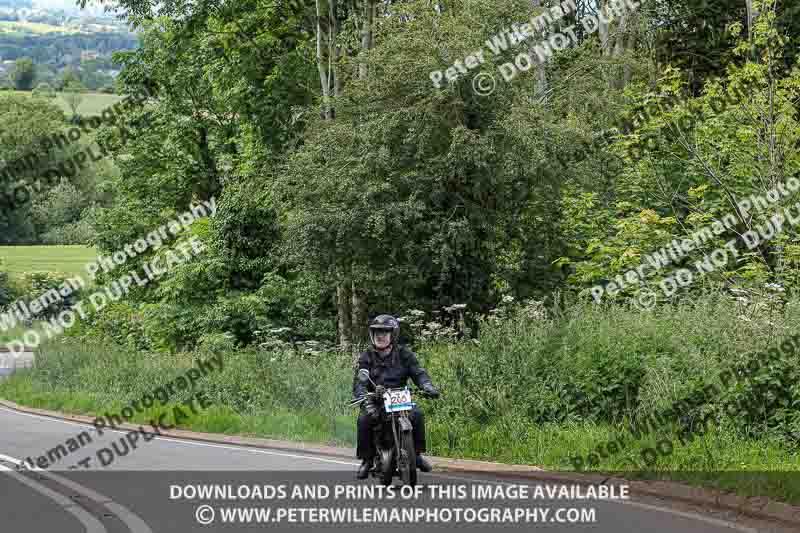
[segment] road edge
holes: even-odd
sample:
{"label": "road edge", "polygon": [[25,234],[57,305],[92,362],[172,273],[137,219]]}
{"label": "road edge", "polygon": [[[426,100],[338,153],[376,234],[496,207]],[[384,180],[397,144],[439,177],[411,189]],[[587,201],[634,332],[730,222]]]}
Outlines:
{"label": "road edge", "polygon": [[[800,527],[800,507],[761,497],[748,498],[728,492],[665,481],[638,481],[598,474],[578,474],[570,472],[549,471],[533,466],[427,456],[436,472],[490,474],[517,479],[588,485],[609,484],[628,484],[631,493],[731,510],[754,518],[776,521],[786,525]],[[161,434],[166,437],[186,440],[327,456],[355,460],[355,454],[352,448],[335,447],[299,442],[251,437],[204,433],[181,430],[162,430]],[[94,418],[82,415],[73,415],[24,406],[0,398],[0,406],[22,413],[33,414],[60,420],[83,423],[91,425]],[[136,430],[139,426],[126,423],[118,426],[120,430]]]}

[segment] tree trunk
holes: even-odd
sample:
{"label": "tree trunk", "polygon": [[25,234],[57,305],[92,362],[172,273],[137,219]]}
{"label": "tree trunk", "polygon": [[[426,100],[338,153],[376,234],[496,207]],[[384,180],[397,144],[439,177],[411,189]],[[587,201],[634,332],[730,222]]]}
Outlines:
{"label": "tree trunk", "polygon": [[[365,5],[366,12],[364,24],[362,30],[362,38],[361,43],[362,51],[370,50],[373,48],[374,40],[373,32],[375,12],[375,0],[366,0]],[[363,80],[367,78],[367,65],[363,58],[359,65],[359,78]]]}
{"label": "tree trunk", "polygon": [[[321,0],[316,0],[316,13],[317,17],[316,34],[316,56],[317,64],[320,80],[323,103],[322,115],[325,120],[331,120],[333,117],[333,108],[330,96],[330,73],[329,68],[325,65],[322,42],[323,31],[322,22],[323,10],[322,12]],[[330,39],[331,23],[327,25],[329,29],[327,33],[328,39]]]}
{"label": "tree trunk", "polygon": [[[329,76],[333,78],[333,82],[334,100],[341,94],[343,86],[343,81],[338,74],[338,65],[343,53],[343,48],[336,43],[341,27],[337,14],[337,0],[328,0],[329,4],[329,25],[330,29],[328,37],[329,41],[329,50],[328,54],[329,60]],[[335,109],[333,114],[335,117]]]}
{"label": "tree trunk", "polygon": [[[315,4],[317,20],[316,25],[316,59],[320,82],[323,104],[321,113],[324,120],[334,120],[335,116],[334,100],[331,93],[333,87],[334,98],[340,94],[341,88],[341,81],[337,75],[336,65],[339,58],[340,52],[335,42],[339,24],[336,15],[336,0],[328,0],[327,9],[323,8],[322,0],[315,0]],[[342,276],[336,288],[337,327],[340,347],[348,350],[352,343],[352,309],[351,282],[348,276]],[[323,44],[323,34],[326,38]]]}
{"label": "tree trunk", "polygon": [[[635,51],[637,43],[640,23],[640,15],[638,10],[634,10],[629,13],[628,32],[626,50]],[[629,60],[625,62],[623,77],[623,88],[631,82],[633,73],[632,62]]]}
{"label": "tree trunk", "polygon": [[[623,57],[626,49],[626,42],[629,14],[626,9],[619,19],[613,36],[610,38],[609,49],[611,49],[611,43],[614,42],[612,53],[612,57],[619,60]],[[614,69],[617,73],[617,77],[611,80],[611,86],[618,89],[624,88],[625,84],[625,69],[623,65],[622,68],[618,67]]]}
{"label": "tree trunk", "polygon": [[[536,98],[543,102],[545,101],[548,89],[548,83],[546,69],[546,64],[544,60],[539,59],[537,55],[532,53],[534,48],[531,48],[531,57],[537,57],[536,71],[535,92]],[[542,7],[542,0],[532,0],[532,8],[538,8]]]}
{"label": "tree trunk", "polygon": [[598,33],[602,49],[602,54],[604,57],[610,55],[610,49],[608,15],[608,0],[601,0],[598,11]]}
{"label": "tree trunk", "polygon": [[626,12],[620,17],[613,40],[614,44],[613,53],[613,57],[618,57],[622,56],[625,50],[625,42],[628,18],[628,13]]}
{"label": "tree trunk", "polygon": [[338,325],[339,343],[342,349],[349,349],[352,344],[352,297],[351,284],[350,280],[342,280],[337,287],[337,305]]}
{"label": "tree trunk", "polygon": [[[354,276],[352,283],[351,290],[351,323],[352,341],[358,343],[367,340],[367,329],[368,311],[365,291],[358,287]],[[364,23],[361,33],[361,40],[362,54],[366,51],[371,50],[374,45],[374,23],[376,8],[376,4],[375,0],[366,0],[365,4]],[[365,60],[362,55],[359,62],[359,79],[363,80],[367,79],[368,73],[368,68]]]}
{"label": "tree trunk", "polygon": [[368,311],[365,292],[356,285],[355,281],[353,281],[352,288],[352,340],[357,343],[365,342],[367,338],[368,320]]}

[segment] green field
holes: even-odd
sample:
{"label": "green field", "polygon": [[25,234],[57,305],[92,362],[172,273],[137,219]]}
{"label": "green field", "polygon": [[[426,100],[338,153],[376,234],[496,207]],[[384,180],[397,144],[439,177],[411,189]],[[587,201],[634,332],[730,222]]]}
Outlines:
{"label": "green field", "polygon": [[71,28],[41,23],[22,21],[0,21],[0,33],[33,34],[39,35],[53,33],[60,33],[69,34],[78,33],[75,28]]}
{"label": "green field", "polygon": [[[90,93],[84,94],[84,99],[78,109],[78,113],[83,116],[93,116],[100,115],[103,110],[122,100],[125,97],[117,95],[102,93]],[[67,116],[71,116],[72,112],[65,100],[57,93],[56,97],[52,99],[54,104],[59,106]],[[22,91],[7,91],[1,94],[10,94],[27,96],[31,96],[32,92]]]}
{"label": "green field", "polygon": [[30,271],[39,271],[62,272],[72,275],[85,272],[84,266],[96,257],[95,249],[85,246],[66,246],[54,245],[46,246],[0,246],[0,258],[6,270],[14,277]]}

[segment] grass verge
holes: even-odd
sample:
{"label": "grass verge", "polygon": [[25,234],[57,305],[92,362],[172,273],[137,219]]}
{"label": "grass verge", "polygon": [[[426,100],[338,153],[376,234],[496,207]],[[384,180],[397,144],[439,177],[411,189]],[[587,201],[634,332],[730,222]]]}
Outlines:
{"label": "grass verge", "polygon": [[[281,439],[296,441],[319,443],[335,446],[355,446],[355,416],[339,416],[331,418],[321,413],[299,413],[286,410],[263,415],[239,415],[226,406],[214,405],[208,409],[190,417],[185,423],[178,424],[178,429],[218,434]],[[102,416],[106,413],[118,414],[127,404],[117,401],[108,402],[104,395],[77,392],[55,389],[44,389],[32,379],[31,372],[20,371],[4,382],[0,382],[0,393],[3,398],[24,406],[86,416]],[[157,405],[134,415],[129,423],[148,424],[163,413],[171,414],[171,407],[179,404],[172,402],[166,406]],[[174,419],[166,418],[166,424],[175,424]]]}
{"label": "grass verge", "polygon": [[[660,457],[652,468],[641,468],[641,451],[656,444],[655,437],[635,443],[623,453],[606,459],[590,470],[631,479],[670,480],[729,491],[744,496],[764,496],[789,503],[800,504],[800,458],[795,454],[789,454],[777,442],[745,440],[724,428],[715,428],[683,447],[677,441],[672,454]],[[507,415],[488,426],[472,425],[456,429],[443,420],[432,417],[428,420],[428,454],[437,456],[532,465],[554,470],[571,470],[565,459],[577,451],[585,454],[590,452],[594,443],[612,440],[617,434],[617,428],[606,424],[550,424],[539,426],[523,423],[513,415]],[[333,415],[322,410],[303,411],[283,408],[257,414],[239,414],[228,406],[217,404],[179,425],[180,429],[202,432],[288,440],[339,446],[355,447],[355,413]],[[110,399],[108,395],[48,387],[37,381],[33,371],[22,371],[0,384],[0,396],[24,406],[97,417],[105,413],[118,413],[127,403]],[[130,422],[145,424],[171,408],[166,406],[137,413]]]}
{"label": "grass verge", "polygon": [[[586,456],[603,443],[616,440],[628,420],[641,420],[712,380],[731,363],[778,344],[788,333],[800,331],[800,302],[792,301],[762,317],[754,312],[743,322],[740,308],[724,302],[712,301],[645,314],[624,308],[581,308],[552,320],[535,320],[522,316],[482,328],[479,343],[417,345],[418,358],[444,394],[438,401],[416,398],[426,415],[429,455],[532,465],[560,471],[575,470],[573,456]],[[48,343],[37,354],[37,367],[0,384],[0,396],[28,406],[31,402],[56,410],[84,409],[85,414],[96,414],[139,398],[175,378],[210,352],[223,354],[224,368],[205,377],[198,385],[217,407],[189,422],[186,429],[353,446],[355,410],[346,407],[353,380],[352,354],[328,353],[308,357],[291,351],[237,350],[222,343],[202,346],[196,353],[165,355],[84,338]],[[769,366],[771,370],[718,395],[702,410],[713,417],[705,430],[682,442],[674,435],[677,428],[695,427],[695,409],[681,410],[680,422],[661,426],[639,439],[627,438],[622,446],[600,458],[592,470],[629,478],[668,479],[733,491],[744,496],[764,496],[791,503],[800,503],[800,450],[790,437],[795,410],[776,409],[770,399],[778,392],[795,406],[797,354]],[[729,400],[738,399],[763,407],[758,413],[726,409]],[[645,464],[642,454],[660,447],[663,452]],[[770,388],[756,387],[766,379]]]}

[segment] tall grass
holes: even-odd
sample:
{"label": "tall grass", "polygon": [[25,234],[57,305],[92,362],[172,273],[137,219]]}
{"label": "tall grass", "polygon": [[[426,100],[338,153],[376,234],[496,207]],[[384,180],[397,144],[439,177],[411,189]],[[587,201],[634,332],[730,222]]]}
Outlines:
{"label": "tall grass", "polygon": [[[483,323],[479,342],[417,346],[414,350],[444,395],[437,401],[416,398],[427,416],[429,454],[534,465],[567,470],[574,468],[572,457],[586,455],[622,434],[625,423],[665,407],[704,382],[709,382],[732,363],[767,348],[786,335],[800,331],[800,309],[796,300],[777,307],[752,308],[710,297],[689,305],[661,308],[649,314],[622,307],[575,306],[550,319],[532,319],[519,312],[495,324]],[[200,386],[216,405],[214,413],[190,423],[194,429],[354,445],[355,412],[345,406],[351,392],[353,373],[351,354],[328,354],[307,359],[289,352],[241,350],[224,352],[225,370],[207,376]],[[735,490],[750,495],[770,495],[789,501],[800,501],[800,487],[790,479],[760,479],[761,471],[800,471],[800,457],[796,444],[781,430],[765,426],[753,432],[752,423],[719,414],[707,433],[681,445],[670,425],[638,440],[630,439],[622,449],[602,459],[593,469],[610,472],[625,470],[631,475],[668,477]],[[66,339],[43,347],[35,370],[17,375],[0,386],[0,396],[43,404],[49,398],[81,397],[85,408],[99,413],[107,403],[123,404],[184,373],[195,358],[211,356],[209,351],[171,357],[127,351],[121,348]],[[672,452],[645,466],[641,451],[666,438],[674,444]]]}

